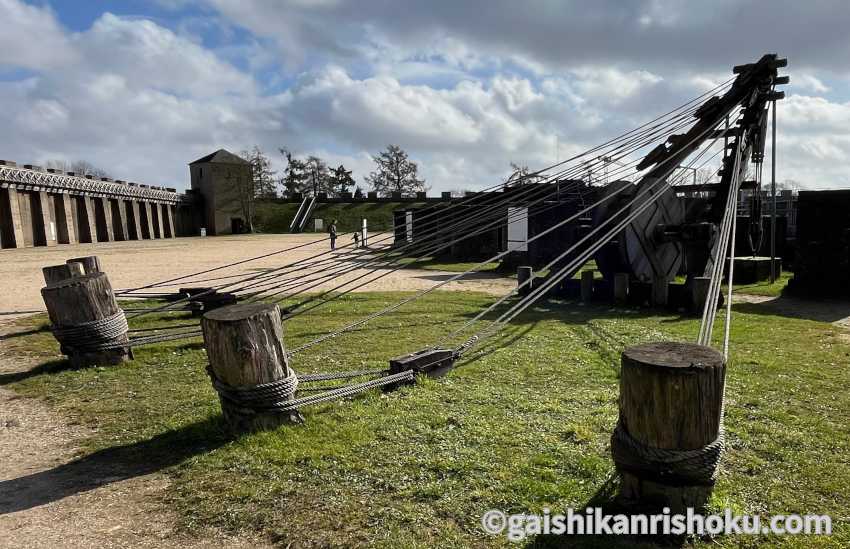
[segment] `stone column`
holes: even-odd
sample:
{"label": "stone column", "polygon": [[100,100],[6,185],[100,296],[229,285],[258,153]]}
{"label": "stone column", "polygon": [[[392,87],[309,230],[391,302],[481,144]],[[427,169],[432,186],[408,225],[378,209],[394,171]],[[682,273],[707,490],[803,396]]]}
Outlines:
{"label": "stone column", "polygon": [[144,214],[144,218],[142,230],[143,230],[142,234],[147,236],[147,238],[152,239],[156,238],[153,227],[153,223],[151,203],[146,201],[142,202]]}
{"label": "stone column", "polygon": [[64,193],[54,197],[55,214],[57,229],[57,234],[59,243],[68,244],[78,243],[76,228],[74,225],[74,218],[71,208],[75,206],[69,194]]}
{"label": "stone column", "polygon": [[161,239],[165,238],[164,229],[163,218],[161,208],[161,204],[157,203],[152,203],[152,210],[154,214],[154,218],[153,222],[156,233],[156,237]]}
{"label": "stone column", "polygon": [[167,204],[162,204],[163,215],[165,218],[165,233],[168,238],[176,238],[174,218],[174,214],[175,206]]}
{"label": "stone column", "polygon": [[140,205],[138,201],[132,200],[130,203],[130,215],[133,219],[128,223],[128,228],[130,232],[130,238],[137,240],[143,240],[143,235],[141,227],[140,214]]}
{"label": "stone column", "polygon": [[23,228],[17,191],[12,188],[8,188],[8,196],[11,218],[8,223],[8,225],[14,240],[14,247],[19,248],[24,247],[24,241]]}
{"label": "stone column", "polygon": [[[126,203],[120,198],[116,200],[117,210],[117,223],[115,227],[116,235],[116,239],[123,241],[129,240],[128,225],[126,209]],[[116,208],[113,208],[113,216],[116,212]]]}
{"label": "stone column", "polygon": [[39,239],[47,246],[57,246],[57,229],[55,224],[52,224],[51,208],[51,201],[47,192],[39,191],[37,197],[41,214],[41,228],[43,232]]}
{"label": "stone column", "polygon": [[98,243],[98,239],[96,223],[95,207],[91,197],[87,196],[81,196],[83,203],[86,219],[80,219],[80,227],[87,228],[91,243]]}
{"label": "stone column", "polygon": [[107,240],[109,242],[115,241],[115,237],[113,225],[112,206],[110,200],[106,197],[100,197],[99,199],[102,205],[104,217]]}

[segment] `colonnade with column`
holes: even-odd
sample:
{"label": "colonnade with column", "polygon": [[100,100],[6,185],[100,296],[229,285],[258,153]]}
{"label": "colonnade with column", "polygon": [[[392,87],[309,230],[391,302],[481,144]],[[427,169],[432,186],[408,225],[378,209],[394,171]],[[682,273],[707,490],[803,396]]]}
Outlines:
{"label": "colonnade with column", "polygon": [[175,223],[176,207],[181,197],[174,189],[149,186],[52,170],[46,170],[30,165],[19,167],[13,162],[0,160],[0,245],[4,248],[18,248],[36,246],[53,246],[60,244],[93,243],[168,238],[176,238]]}

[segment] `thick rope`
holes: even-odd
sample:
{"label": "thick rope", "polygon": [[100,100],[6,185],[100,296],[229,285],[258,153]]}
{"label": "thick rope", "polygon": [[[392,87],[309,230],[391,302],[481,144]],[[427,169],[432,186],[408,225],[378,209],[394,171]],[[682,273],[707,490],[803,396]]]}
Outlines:
{"label": "thick rope", "polygon": [[[363,392],[370,389],[413,379],[415,372],[406,371],[355,384],[335,388],[319,394],[293,399],[300,378],[290,369],[290,375],[275,381],[254,386],[242,387],[233,387],[217,378],[211,368],[206,368],[223,406],[236,413],[272,413],[292,411],[304,406],[317,404],[342,398]],[[340,378],[349,373],[325,374],[326,375],[336,375]],[[317,380],[317,374],[313,374],[313,381]],[[335,379],[335,377],[326,377],[325,379]],[[366,375],[356,371],[357,375]]]}
{"label": "thick rope", "polygon": [[74,325],[62,326],[53,326],[51,330],[63,349],[73,353],[94,352],[127,347],[128,343],[119,341],[121,337],[126,337],[128,326],[124,312],[120,310],[116,313],[104,318]]}
{"label": "thick rope", "polygon": [[717,478],[718,466],[725,447],[725,434],[721,423],[719,435],[714,441],[698,449],[665,449],[648,446],[632,437],[618,421],[611,438],[612,455],[618,470],[630,472],[642,478],[673,486],[690,485],[713,485]]}

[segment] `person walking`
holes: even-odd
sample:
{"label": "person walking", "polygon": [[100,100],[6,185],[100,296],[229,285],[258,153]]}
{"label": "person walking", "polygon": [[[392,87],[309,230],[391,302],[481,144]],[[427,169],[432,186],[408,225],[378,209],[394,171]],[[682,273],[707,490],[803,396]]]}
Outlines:
{"label": "person walking", "polygon": [[337,221],[335,218],[330,225],[328,229],[330,236],[330,240],[331,250],[334,251],[335,249],[335,244],[337,237]]}

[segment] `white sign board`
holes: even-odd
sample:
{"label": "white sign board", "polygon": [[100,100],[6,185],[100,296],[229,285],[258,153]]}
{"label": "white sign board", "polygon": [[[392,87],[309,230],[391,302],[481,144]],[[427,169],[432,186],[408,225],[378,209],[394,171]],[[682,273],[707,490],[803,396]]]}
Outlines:
{"label": "white sign board", "polygon": [[319,232],[323,231],[324,226],[323,223],[323,219],[319,218],[315,218],[314,221],[314,231]]}
{"label": "white sign board", "polygon": [[413,242],[413,211],[406,211],[406,238],[407,242]]}
{"label": "white sign board", "polygon": [[507,251],[528,251],[528,208],[524,207],[508,207],[507,242]]}

